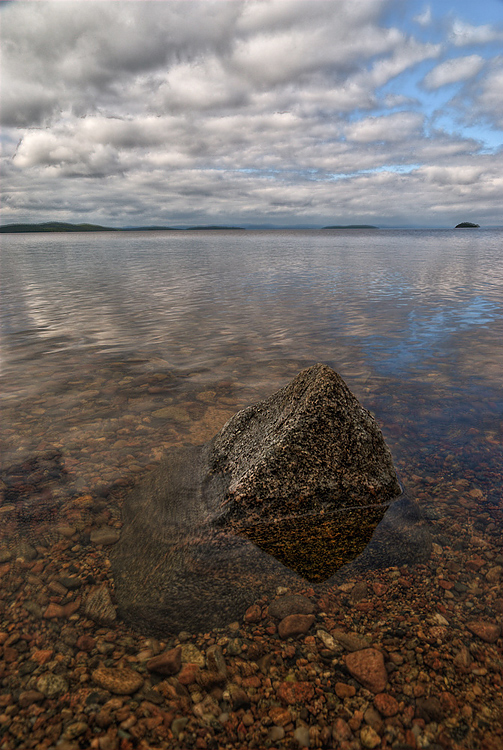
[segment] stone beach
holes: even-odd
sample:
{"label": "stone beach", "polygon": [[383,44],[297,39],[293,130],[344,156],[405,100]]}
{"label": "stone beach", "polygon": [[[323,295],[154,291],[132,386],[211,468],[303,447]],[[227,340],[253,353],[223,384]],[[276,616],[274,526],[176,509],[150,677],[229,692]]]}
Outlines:
{"label": "stone beach", "polygon": [[[430,450],[414,451],[415,443],[430,445],[431,409],[420,417],[426,391],[415,393],[419,418],[413,423],[404,416],[389,423],[379,420],[406,490],[420,504],[434,542],[428,562],[343,574],[328,586],[306,585],[255,600],[240,616],[223,627],[149,637],[126,627],[117,616],[110,555],[121,533],[121,502],[135,478],[156,467],[167,449],[177,445],[197,445],[209,439],[237,409],[259,399],[297,373],[304,363],[295,361],[268,366],[263,382],[238,357],[222,364],[222,374],[181,376],[158,363],[94,367],[67,381],[71,398],[57,411],[63,379],[45,386],[44,396],[25,393],[23,400],[6,401],[4,439],[11,440],[2,473],[0,568],[0,750],[16,748],[126,750],[133,748],[293,748],[499,750],[503,745],[502,683],[503,559],[501,498],[493,493],[501,483],[499,437],[491,430],[470,433],[479,439],[455,448],[448,438],[437,440]],[[365,406],[385,412],[392,388],[356,375],[354,385]],[[427,385],[444,397],[442,382]],[[12,383],[12,393],[24,383]]]}
{"label": "stone beach", "polygon": [[[343,748],[437,748],[497,750],[502,747],[502,639],[503,599],[501,595],[502,549],[485,535],[473,535],[467,525],[460,524],[460,533],[469,535],[464,552],[436,542],[429,565],[378,570],[368,577],[352,578],[318,596],[311,587],[295,595],[280,589],[272,600],[258,600],[228,627],[200,632],[167,633],[164,640],[142,636],[113,619],[113,583],[109,577],[108,548],[99,544],[82,557],[77,540],[63,539],[53,545],[35,547],[1,564],[0,748],[112,749],[149,748]],[[95,592],[106,592],[112,608],[103,618],[103,608],[85,605]]]}

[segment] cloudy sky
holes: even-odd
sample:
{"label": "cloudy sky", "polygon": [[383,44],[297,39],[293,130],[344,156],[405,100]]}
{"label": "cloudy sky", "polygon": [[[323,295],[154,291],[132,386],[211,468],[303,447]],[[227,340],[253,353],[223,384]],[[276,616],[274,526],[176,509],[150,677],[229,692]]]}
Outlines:
{"label": "cloudy sky", "polygon": [[97,2],[87,0],[29,1],[1,2],[2,223],[51,220],[99,223],[114,226],[163,224],[312,225],[363,223],[396,226],[450,226],[467,219],[485,226],[503,226],[503,0],[157,0]]}

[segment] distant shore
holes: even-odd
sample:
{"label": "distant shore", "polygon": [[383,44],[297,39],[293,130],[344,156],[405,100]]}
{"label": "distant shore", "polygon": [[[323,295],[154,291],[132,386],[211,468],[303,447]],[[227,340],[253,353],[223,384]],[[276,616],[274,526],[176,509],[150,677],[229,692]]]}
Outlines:
{"label": "distant shore", "polygon": [[0,227],[0,233],[40,233],[55,232],[59,233],[82,232],[122,232],[141,231],[145,232],[152,231],[239,231],[301,229],[322,230],[371,229],[379,229],[375,225],[337,225],[322,227],[285,227],[263,226],[249,227],[218,225],[199,225],[183,227],[160,226],[156,225],[152,226],[122,227],[117,228],[87,223],[77,224],[61,222],[46,222],[41,224],[24,223],[8,224]]}
{"label": "distant shore", "polygon": [[244,227],[224,226],[213,225],[205,226],[179,227],[157,226],[123,227],[117,228],[85,223],[81,224],[76,224],[60,222],[48,222],[39,224],[22,223],[16,224],[8,224],[0,227],[0,233],[35,233],[54,232],[61,233],[84,232],[116,232],[139,231],[179,231],[202,230],[240,230],[244,231]]}
{"label": "distant shore", "polygon": [[[77,224],[65,222],[45,222],[43,223],[14,223],[0,226],[0,233],[66,233],[89,232],[143,232],[164,231],[168,232],[187,231],[302,231],[349,230],[448,230],[453,227],[425,227],[358,224],[319,226],[307,225],[287,225],[283,226],[267,225],[254,225],[240,226],[218,225],[170,226],[159,225],[139,226],[111,227],[88,223]],[[464,222],[454,228],[469,227],[479,227],[479,225]],[[502,229],[503,227],[486,227],[486,229]]]}

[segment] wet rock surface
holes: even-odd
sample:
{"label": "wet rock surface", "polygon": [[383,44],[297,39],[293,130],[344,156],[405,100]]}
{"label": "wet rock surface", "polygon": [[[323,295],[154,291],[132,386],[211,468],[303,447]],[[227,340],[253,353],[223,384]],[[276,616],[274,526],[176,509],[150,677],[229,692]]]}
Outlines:
{"label": "wet rock surface", "polygon": [[270,595],[278,585],[301,586],[303,579],[324,580],[363,551],[390,504],[401,493],[390,452],[373,417],[360,405],[338,374],[326,365],[316,365],[300,372],[294,380],[269,398],[237,413],[207,445],[172,451],[158,469],[130,494],[123,505],[123,527],[120,541],[111,553],[120,615],[128,621],[162,635],[168,624],[174,628],[199,627],[206,623],[215,626],[241,614],[259,595]]}

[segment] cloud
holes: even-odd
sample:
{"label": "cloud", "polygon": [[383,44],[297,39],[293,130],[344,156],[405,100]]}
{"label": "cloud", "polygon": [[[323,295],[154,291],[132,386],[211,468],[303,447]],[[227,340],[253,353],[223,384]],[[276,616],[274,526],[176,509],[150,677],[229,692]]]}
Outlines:
{"label": "cloud", "polygon": [[432,166],[424,167],[421,171],[425,176],[427,181],[439,185],[448,185],[452,186],[471,185],[480,182],[482,176],[484,172],[484,168],[479,166],[467,165],[461,166]]}
{"label": "cloud", "polygon": [[[479,118],[494,124],[502,122],[503,80],[501,58],[485,59],[482,54],[443,60],[424,79],[423,88],[412,85],[424,74],[424,63],[458,53],[459,39],[493,39],[497,29],[450,23],[447,33],[430,6],[415,18],[421,38],[407,31],[394,0],[287,0],[177,1],[154,2],[11,3],[2,9],[2,88],[4,217],[37,218],[44,213],[71,220],[72,212],[106,222],[118,216],[141,217],[141,222],[195,223],[209,221],[277,221],[330,219],[335,209],[354,213],[347,219],[377,219],[380,212],[415,212],[416,203],[426,212],[450,183],[457,203],[456,177],[463,191],[476,184],[465,181],[474,156],[484,162],[478,186],[492,196],[496,178],[475,139],[431,129],[423,101],[449,83],[463,82],[462,95],[447,103],[459,119]],[[440,203],[448,213],[451,199],[443,192]]]}
{"label": "cloud", "polygon": [[427,6],[423,12],[413,17],[413,20],[421,26],[425,27],[429,26],[432,22],[432,17],[431,6]]}
{"label": "cloud", "polygon": [[400,112],[395,114],[379,117],[372,117],[361,120],[348,126],[345,131],[346,137],[350,140],[362,143],[369,143],[375,141],[385,141],[398,142],[419,134],[424,120],[423,116],[419,113],[407,112]]}
{"label": "cloud", "polygon": [[491,123],[495,128],[503,129],[503,56],[494,59],[488,69],[486,74],[480,82],[476,89],[472,91],[473,97],[471,103],[472,117],[483,118]]}
{"label": "cloud", "polygon": [[485,63],[484,59],[478,55],[474,54],[469,56],[454,58],[441,63],[435,67],[427,74],[423,80],[424,87],[428,89],[437,89],[443,86],[467,80],[477,75],[482,69]]}
{"label": "cloud", "polygon": [[464,46],[480,44],[485,44],[499,41],[503,41],[503,30],[491,25],[474,26],[460,19],[455,19],[452,24],[448,39],[454,46]]}

